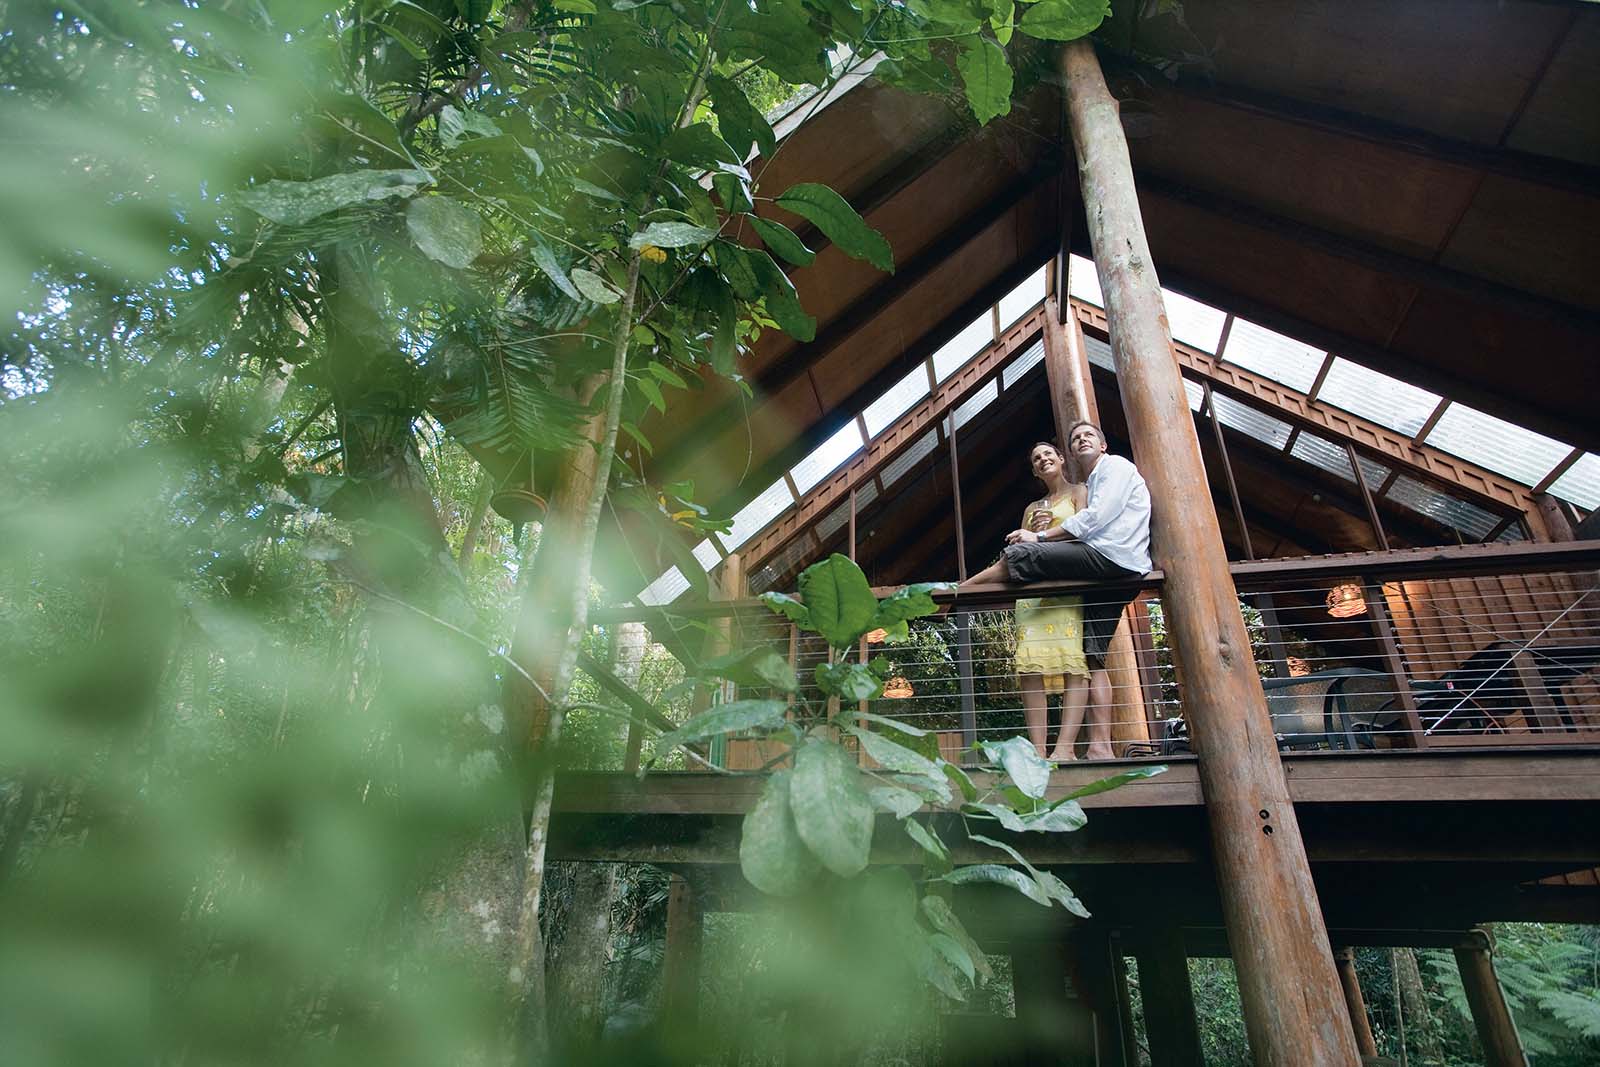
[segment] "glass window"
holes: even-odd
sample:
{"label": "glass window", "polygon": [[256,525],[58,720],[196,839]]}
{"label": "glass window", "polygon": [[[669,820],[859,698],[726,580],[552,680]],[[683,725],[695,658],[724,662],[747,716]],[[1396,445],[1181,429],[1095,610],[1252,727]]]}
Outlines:
{"label": "glass window", "polygon": [[730,532],[721,536],[724,545],[730,552],[737,549],[786,510],[794,501],[787,484],[780,479],[735,514]]}
{"label": "glass window", "polygon": [[1104,301],[1095,266],[1091,260],[1077,255],[1070,255],[1069,260],[1069,293],[1072,298],[1084,301],[1100,308],[1104,307]]}
{"label": "glass window", "polygon": [[1041,363],[1044,357],[1044,347],[1042,339],[1016,357],[1002,370],[1001,377],[1002,388],[1009,389],[1031,369]]}
{"label": "glass window", "polygon": [[929,393],[928,379],[925,366],[920,364],[863,411],[863,416],[869,436],[875,437]]}
{"label": "glass window", "polygon": [[1600,508],[1600,454],[1586,453],[1558,479],[1552,484],[1549,491],[1554,495],[1590,511]]}
{"label": "glass window", "polygon": [[647,606],[658,606],[672,602],[689,589],[689,582],[676,566],[670,568],[642,591],[638,594],[638,601]]}
{"label": "glass window", "polygon": [[1571,447],[1547,437],[1458,403],[1452,403],[1425,440],[1425,444],[1447,451],[1469,461],[1528,485],[1536,484],[1551,468],[1570,453]]}
{"label": "glass window", "polygon": [[942,382],[972,359],[976,354],[993,342],[994,338],[991,316],[986,312],[964,329],[935,353],[933,358],[936,380]]}
{"label": "glass window", "polygon": [[956,429],[964,425],[998,397],[999,390],[997,380],[991,379],[975,394],[958,407],[954,413]]}
{"label": "glass window", "polygon": [[858,425],[852,420],[816,449],[789,472],[797,490],[801,494],[806,493],[862,448],[864,444]]}
{"label": "glass window", "polygon": [[1000,300],[998,307],[1000,324],[1002,329],[1008,328],[1045,299],[1046,293],[1046,268],[1042,267]]}
{"label": "glass window", "polygon": [[1408,436],[1414,436],[1437,407],[1441,399],[1438,395],[1342,358],[1335,358],[1318,396],[1321,400]]}
{"label": "glass window", "polygon": [[1224,360],[1302,392],[1308,392],[1325,357],[1325,352],[1236,316],[1222,355]]}
{"label": "glass window", "polygon": [[1181,294],[1164,289],[1163,297],[1168,317],[1171,334],[1175,340],[1210,353],[1215,354],[1227,313]]}
{"label": "glass window", "polygon": [[1228,397],[1213,392],[1213,401],[1219,421],[1224,425],[1243,433],[1278,450],[1286,443],[1291,430],[1287,423]]}

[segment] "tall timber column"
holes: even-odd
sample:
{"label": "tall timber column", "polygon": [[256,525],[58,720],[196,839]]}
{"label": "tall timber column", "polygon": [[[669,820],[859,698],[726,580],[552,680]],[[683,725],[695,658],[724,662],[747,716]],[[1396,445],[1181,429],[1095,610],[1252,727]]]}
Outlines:
{"label": "tall timber column", "polygon": [[1165,572],[1164,604],[1184,679],[1183,691],[1211,830],[1216,874],[1254,1059],[1258,1067],[1357,1067],[1359,1056],[1230,572],[1170,334],[1159,284],[1146,240],[1118,108],[1106,85],[1092,45],[1080,39],[1063,47],[1066,100],[1094,258],[1105,299],[1117,373],[1137,465],[1149,486],[1154,510],[1154,560]]}

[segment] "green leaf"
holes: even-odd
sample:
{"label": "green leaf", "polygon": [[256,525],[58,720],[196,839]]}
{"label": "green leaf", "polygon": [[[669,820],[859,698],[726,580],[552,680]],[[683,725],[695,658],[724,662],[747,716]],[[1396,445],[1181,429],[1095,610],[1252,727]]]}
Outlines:
{"label": "green leaf", "polygon": [[593,0],[554,0],[553,6],[556,10],[572,14],[595,15],[598,10]]}
{"label": "green leaf", "polygon": [[807,630],[812,629],[809,610],[805,604],[791,595],[777,592],[761,593],[761,600],[773,611],[784,616],[801,628]]}
{"label": "green leaf", "polygon": [[1032,832],[1075,832],[1087,824],[1087,817],[1076,801],[1067,800],[1039,812],[1027,813],[1021,816],[1024,830]]}
{"label": "green leaf", "polygon": [[971,982],[976,981],[976,969],[974,961],[967,949],[946,934],[935,932],[930,937],[930,942],[943,958],[954,966]]}
{"label": "green leaf", "polygon": [[864,574],[851,559],[834,552],[826,559],[810,566],[798,578],[798,590],[810,614],[810,629],[820,634],[836,649],[850,648],[871,627],[878,605]]}
{"label": "green leaf", "polygon": [[571,280],[583,296],[597,304],[608,305],[620,301],[621,295],[603,278],[597,274],[582,268],[574,268],[571,273]]}
{"label": "green leaf", "polygon": [[1036,903],[1048,908],[1051,900],[1033,879],[1012,868],[996,864],[979,864],[960,867],[940,877],[940,881],[956,885],[991,883],[1007,886],[1014,889]]}
{"label": "green leaf", "polygon": [[928,858],[928,866],[941,873],[951,870],[951,857],[947,847],[932,828],[912,819],[906,819],[903,825],[908,836],[921,848]]}
{"label": "green leaf", "polygon": [[942,777],[908,773],[889,772],[888,779],[897,785],[918,793],[927,804],[948,805],[952,796],[948,781]]}
{"label": "green leaf", "polygon": [[858,713],[853,717],[863,720],[880,724],[917,738],[928,736],[930,731],[924,730],[892,718],[870,713]]}
{"label": "green leaf", "polygon": [[629,247],[636,250],[648,245],[665,249],[707,244],[716,237],[717,230],[682,222],[651,222],[645,229],[632,235],[629,240]]}
{"label": "green leaf", "polygon": [[883,682],[864,665],[857,663],[822,663],[816,667],[814,674],[817,685],[824,693],[837,696],[846,701],[870,700],[880,696],[883,690]]}
{"label": "green leaf", "polygon": [[486,137],[496,137],[503,133],[493,120],[479,112],[469,110],[463,111],[448,103],[440,110],[438,124],[442,146],[446,149],[453,149],[467,136]]}
{"label": "green leaf", "polygon": [[[796,340],[807,343],[815,339],[816,320],[804,311],[792,283],[765,251],[744,251],[744,258],[758,280],[758,291],[764,297],[767,310],[779,327]],[[728,280],[738,292],[738,286],[731,274]]]}
{"label": "green leaf", "polygon": [[1024,33],[1039,39],[1066,41],[1079,39],[1094,31],[1110,13],[1110,0],[1040,0],[1024,13],[1017,27]]}
{"label": "green leaf", "polygon": [[714,277],[708,288],[711,293],[712,313],[716,319],[710,349],[712,368],[719,375],[728,376],[733,374],[738,353],[738,315],[732,290],[719,277]]}
{"label": "green leaf", "polygon": [[430,258],[458,269],[467,268],[481,253],[483,248],[482,221],[477,213],[459,202],[443,196],[428,196],[415,199],[407,207],[406,222],[408,231],[419,249]]}
{"label": "green leaf", "polygon": [[755,648],[732,653],[702,661],[700,667],[700,674],[728,679],[741,686],[770,686],[784,692],[795,692],[798,688],[798,680],[795,672],[786,659],[771,649]]}
{"label": "green leaf", "polygon": [[759,299],[763,294],[761,281],[743,248],[724,241],[717,244],[716,256],[718,268],[731,289],[739,298],[749,301]]}
{"label": "green leaf", "polygon": [[660,387],[654,380],[647,378],[639,378],[636,383],[641,392],[645,395],[648,402],[660,412],[665,413],[666,405]]}
{"label": "green leaf", "polygon": [[893,254],[888,242],[881,233],[871,228],[840,194],[827,186],[815,183],[798,183],[787,190],[775,200],[779,206],[812,222],[837,246],[851,257],[866,260],[881,270],[892,273],[894,269]]}
{"label": "green leaf", "polygon": [[1027,796],[1035,799],[1042,798],[1047,791],[1052,765],[1038,754],[1032,743],[1024,737],[1014,736],[1002,742],[981,742],[981,748],[988,759],[999,764],[1017,787]]}
{"label": "green leaf", "polygon": [[375,26],[394,40],[415,59],[420,62],[426,62],[429,57],[428,51],[423,45],[402,33],[392,25],[376,20],[368,20],[367,25]]}
{"label": "green leaf", "polygon": [[725,172],[718,172],[713,177],[713,186],[724,210],[731,214],[753,211],[753,204],[747,183],[735,175]]}
{"label": "green leaf", "polygon": [[864,751],[882,766],[893,771],[921,775],[933,780],[939,780],[939,768],[935,762],[910,749],[873,732],[851,723],[843,723],[843,728],[858,738]]}
{"label": "green leaf", "polygon": [[338,174],[303,182],[275,180],[246,188],[234,194],[239,202],[256,213],[282,225],[302,225],[327,213],[360,203],[394,197],[411,197],[423,186],[432,183],[432,177],[425,171],[414,169],[364,170]]}
{"label": "green leaf", "polygon": [[798,748],[790,790],[790,805],[800,837],[825,867],[842,877],[852,877],[866,868],[870,852],[874,815],[872,804],[862,787],[860,771],[840,746],[812,739]]}
{"label": "green leaf", "polygon": [[895,786],[878,786],[869,790],[869,797],[877,810],[892,814],[898,819],[904,819],[920,810],[924,803],[923,799],[912,791]]}
{"label": "green leaf", "polygon": [[1128,770],[1090,783],[1070,792],[1057,805],[1063,804],[1070,800],[1097,794],[1118,788],[1132,781],[1152,777],[1166,772],[1168,768],[1164,765],[1156,765]]}
{"label": "green leaf", "polygon": [[979,975],[986,981],[992,976],[992,969],[985,954],[966,930],[947,901],[943,897],[929,893],[921,899],[921,909],[924,916],[933,928],[961,945],[968,953]]}
{"label": "green leaf", "polygon": [[728,78],[714,76],[708,79],[708,86],[721,133],[740,160],[745,159],[753,143],[764,157],[770,156],[775,148],[774,131],[761,112],[754,107],[737,84]]}
{"label": "green leaf", "polygon": [[1004,851],[1027,870],[1041,892],[1049,899],[1059,901],[1067,910],[1084,918],[1089,917],[1089,913],[1081,902],[1063,882],[1053,874],[1037,870],[1012,845],[979,835],[969,835],[969,839]]}
{"label": "green leaf", "polygon": [[573,178],[569,180],[574,190],[594,198],[614,202],[620,202],[622,198],[616,193],[612,191],[581,178]]}
{"label": "green leaf", "polygon": [[1013,88],[1013,74],[1004,51],[998,44],[986,37],[979,36],[966,39],[956,61],[969,104],[980,124],[986,124],[993,118],[1007,114],[1011,109],[1011,96]]}
{"label": "green leaf", "polygon": [[575,301],[583,301],[583,297],[568,278],[565,271],[555,257],[553,253],[542,241],[535,237],[531,242],[530,251],[536,266],[566,295]]}
{"label": "green leaf", "polygon": [[637,426],[630,422],[624,421],[619,424],[619,428],[635,441],[646,454],[653,456],[653,447],[647,438],[642,433]]}
{"label": "green leaf", "polygon": [[[647,371],[664,384],[668,384],[680,389],[688,389],[687,382],[678,374],[670,368],[657,361],[651,361],[647,366]],[[649,339],[653,342],[653,334]]]}
{"label": "green leaf", "polygon": [[777,896],[793,896],[804,890],[815,881],[820,865],[798,834],[790,806],[790,772],[782,771],[772,775],[753,809],[744,817],[739,851],[741,870],[748,881],[760,891]]}
{"label": "green leaf", "polygon": [[720,163],[741,164],[742,159],[713,129],[709,123],[699,122],[673,131],[662,144],[662,151],[670,160],[692,168],[715,170]]}
{"label": "green leaf", "polygon": [[880,602],[875,620],[875,628],[887,628],[910,619],[930,615],[937,611],[937,606],[930,593],[954,590],[956,584],[948,582],[928,582],[904,586]]}
{"label": "green leaf", "polygon": [[957,786],[966,801],[974,801],[978,795],[977,787],[965,770],[958,766],[941,759],[938,764],[948,780]]}
{"label": "green leaf", "polygon": [[1023,832],[1027,829],[1021,817],[1014,809],[1002,804],[973,802],[962,805],[962,811],[969,814],[989,817],[998,820],[1003,828],[1016,832]]}
{"label": "green leaf", "polygon": [[782,725],[787,711],[787,702],[780,700],[740,700],[716,706],[693,717],[678,728],[659,737],[655,746],[657,760],[678,746],[697,743],[723,734],[752,729],[767,729]]}
{"label": "green leaf", "polygon": [[815,260],[815,253],[805,245],[797,235],[780,223],[768,220],[756,215],[749,215],[750,221],[767,248],[785,260],[798,266],[808,266]]}

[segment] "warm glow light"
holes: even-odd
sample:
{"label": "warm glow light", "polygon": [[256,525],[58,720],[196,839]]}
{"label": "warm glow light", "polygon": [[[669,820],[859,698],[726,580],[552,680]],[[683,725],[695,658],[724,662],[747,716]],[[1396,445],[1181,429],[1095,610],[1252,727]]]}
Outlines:
{"label": "warm glow light", "polygon": [[1328,613],[1335,618],[1347,618],[1367,613],[1368,609],[1360,586],[1353,583],[1347,583],[1334,587],[1329,593],[1326,599]]}
{"label": "warm glow light", "polygon": [[908,679],[902,676],[891,677],[886,683],[883,693],[884,698],[897,699],[910,698],[914,693],[914,689]]}
{"label": "warm glow light", "polygon": [[1310,663],[1301,657],[1289,656],[1286,659],[1290,677],[1303,677],[1313,673]]}
{"label": "warm glow light", "polygon": [[882,628],[878,628],[870,631],[865,635],[865,639],[868,644],[876,644],[884,642],[887,636],[887,630]]}

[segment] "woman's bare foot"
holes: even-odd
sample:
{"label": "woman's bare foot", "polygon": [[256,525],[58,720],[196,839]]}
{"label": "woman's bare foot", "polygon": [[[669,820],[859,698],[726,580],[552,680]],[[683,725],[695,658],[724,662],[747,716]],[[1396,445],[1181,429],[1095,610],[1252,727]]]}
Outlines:
{"label": "woman's bare foot", "polygon": [[1072,752],[1063,752],[1057,751],[1048,756],[1049,761],[1055,763],[1059,763],[1078,760],[1076,754]]}
{"label": "woman's bare foot", "polygon": [[1112,760],[1116,758],[1113,750],[1109,744],[1089,744],[1084,757],[1089,760]]}

